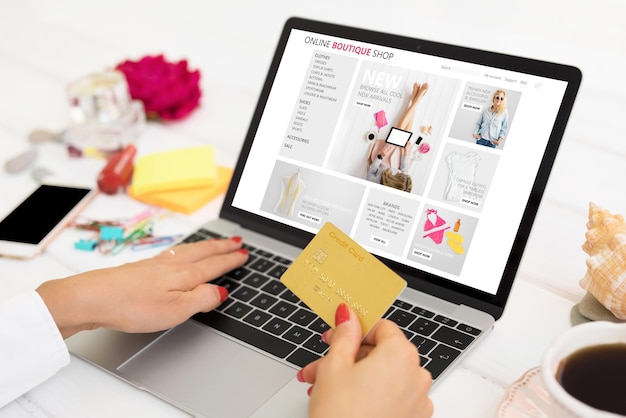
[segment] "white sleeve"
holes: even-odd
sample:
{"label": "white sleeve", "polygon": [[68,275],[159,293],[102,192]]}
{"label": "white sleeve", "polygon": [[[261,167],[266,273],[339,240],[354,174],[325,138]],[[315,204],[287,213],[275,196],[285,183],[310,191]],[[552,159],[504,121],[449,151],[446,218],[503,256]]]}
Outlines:
{"label": "white sleeve", "polygon": [[69,352],[55,323],[45,304],[37,292],[33,291],[22,294],[0,304],[0,408],[52,376],[61,368],[69,363]]}

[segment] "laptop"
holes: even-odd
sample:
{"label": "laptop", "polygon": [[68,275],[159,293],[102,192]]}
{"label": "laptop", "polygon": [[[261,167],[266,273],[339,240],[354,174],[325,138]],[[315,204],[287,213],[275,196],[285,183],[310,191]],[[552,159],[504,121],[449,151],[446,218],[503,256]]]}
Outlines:
{"label": "laptop", "polygon": [[[72,353],[198,417],[288,417],[307,416],[306,387],[294,379],[299,368],[323,355],[328,348],[319,335],[329,327],[279,281],[280,276],[326,221],[330,221],[403,277],[408,285],[384,316],[398,324],[419,350],[421,363],[432,373],[435,388],[466,353],[487,336],[503,312],[581,80],[581,72],[574,67],[293,17],[285,25],[219,216],[185,239],[189,241],[240,235],[251,254],[248,264],[215,281],[229,289],[230,298],[214,312],[198,315],[176,327],[161,333],[133,335],[104,329],[80,333],[66,341]],[[406,130],[407,143],[392,146],[385,141],[392,129]],[[390,179],[403,174],[404,186],[396,189]],[[368,176],[375,169],[385,176]]]}

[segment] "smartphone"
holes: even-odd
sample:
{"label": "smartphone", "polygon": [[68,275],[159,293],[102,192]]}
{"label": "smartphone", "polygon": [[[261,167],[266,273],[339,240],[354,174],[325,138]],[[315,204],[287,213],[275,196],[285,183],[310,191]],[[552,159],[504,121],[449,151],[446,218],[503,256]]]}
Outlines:
{"label": "smartphone", "polygon": [[8,257],[21,258],[31,258],[40,253],[54,237],[87,203],[96,193],[95,188],[66,182],[46,181],[29,194],[25,199],[14,208],[0,221],[0,255]]}
{"label": "smartphone", "polygon": [[386,139],[386,142],[395,145],[402,147],[405,147],[407,143],[410,139],[412,135],[412,132],[393,127],[392,127]]}

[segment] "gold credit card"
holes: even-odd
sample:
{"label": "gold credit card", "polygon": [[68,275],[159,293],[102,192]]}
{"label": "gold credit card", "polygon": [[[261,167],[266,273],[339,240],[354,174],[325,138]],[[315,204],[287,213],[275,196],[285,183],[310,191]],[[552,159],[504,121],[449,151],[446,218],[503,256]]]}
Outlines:
{"label": "gold credit card", "polygon": [[341,302],[345,303],[358,315],[365,336],[386,311],[406,285],[406,281],[372,255],[334,225],[327,222],[282,275],[280,280],[297,296],[329,325],[335,327],[335,311]]}

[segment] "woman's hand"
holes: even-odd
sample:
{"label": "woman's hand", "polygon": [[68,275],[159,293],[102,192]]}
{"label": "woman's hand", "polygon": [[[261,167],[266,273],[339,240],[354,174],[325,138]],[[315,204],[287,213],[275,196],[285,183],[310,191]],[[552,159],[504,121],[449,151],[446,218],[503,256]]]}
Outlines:
{"label": "woman's hand", "polygon": [[306,366],[298,374],[298,379],[311,384],[310,395],[309,414],[310,418],[333,417],[343,418],[351,416],[366,417],[430,417],[434,409],[428,394],[432,381],[430,373],[419,365],[419,357],[416,347],[408,341],[400,329],[391,321],[381,320],[362,341],[360,324],[355,313],[344,304],[338,308],[336,316],[336,328],[327,332],[325,337],[331,348],[325,357]]}
{"label": "woman's hand", "polygon": [[404,156],[409,156],[411,155],[411,151],[413,144],[410,139],[406,142],[405,146],[402,151]]}
{"label": "woman's hand", "polygon": [[248,258],[247,250],[241,248],[241,238],[235,237],[230,239],[217,239],[178,245],[152,258],[111,268],[90,271],[65,278],[45,282],[37,290],[51,313],[64,338],[68,337],[81,330],[105,327],[127,332],[151,332],[167,329],[186,320],[196,313],[209,311],[219,305],[227,296],[226,289],[207,283],[244,264]]}
{"label": "woman's hand", "polygon": [[391,145],[389,144],[385,146],[380,153],[383,158],[392,151],[394,147],[396,147],[395,145]]}

